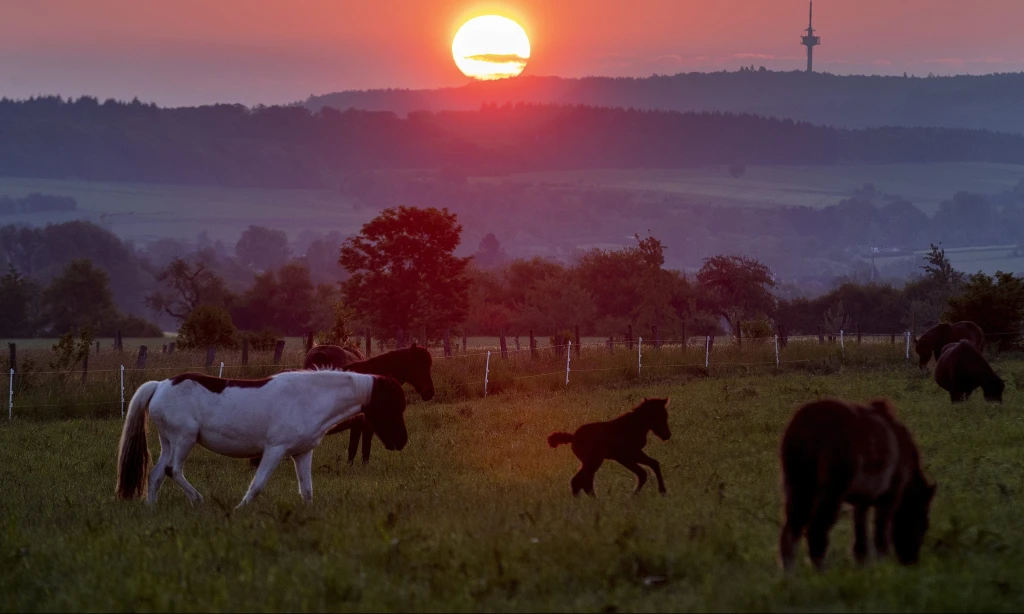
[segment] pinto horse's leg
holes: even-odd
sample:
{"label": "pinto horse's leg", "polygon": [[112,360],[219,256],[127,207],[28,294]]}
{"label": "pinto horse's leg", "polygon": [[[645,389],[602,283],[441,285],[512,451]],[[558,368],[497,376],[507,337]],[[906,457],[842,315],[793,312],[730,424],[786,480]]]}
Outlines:
{"label": "pinto horse's leg", "polygon": [[174,482],[180,486],[193,504],[202,502],[203,498],[199,492],[190,484],[184,476],[182,471],[184,463],[196,443],[196,439],[192,437],[187,438],[181,437],[173,448],[173,453],[171,459],[170,476]]}
{"label": "pinto horse's leg", "polygon": [[158,490],[166,477],[166,469],[170,463],[171,453],[171,445],[165,436],[161,433],[159,437],[161,452],[158,460],[153,467],[150,473],[148,481],[148,490],[147,503],[152,504],[156,502]]}
{"label": "pinto horse's leg", "polygon": [[299,488],[299,492],[306,503],[312,503],[312,483],[311,470],[313,449],[303,453],[292,457],[296,472]]}
{"label": "pinto horse's leg", "polygon": [[258,469],[245,495],[240,503],[236,507],[236,509],[248,503],[263,490],[266,483],[273,471],[285,456],[285,449],[280,447],[265,449]]}
{"label": "pinto horse's leg", "polygon": [[638,455],[636,461],[640,464],[650,467],[654,473],[658,483],[659,492],[663,494],[667,491],[665,485],[661,472],[660,463],[656,460],[650,457],[641,451]]}
{"label": "pinto horse's leg", "polygon": [[362,435],[362,460],[363,464],[368,464],[370,457],[370,451],[374,433],[369,424],[364,423]]}
{"label": "pinto horse's leg", "polygon": [[364,427],[365,417],[357,420],[353,421],[350,431],[350,438],[348,450],[348,464],[352,466],[357,453],[360,440],[360,436]]}
{"label": "pinto horse's leg", "polygon": [[854,511],[854,528],[855,536],[853,548],[854,557],[857,563],[862,564],[865,562],[868,552],[867,521],[867,515],[870,508],[866,505],[856,505]]}
{"label": "pinto horse's leg", "polygon": [[637,485],[634,491],[634,494],[638,494],[646,483],[648,479],[646,471],[634,460],[622,461],[624,460],[615,459],[621,464],[636,475],[638,480]]}

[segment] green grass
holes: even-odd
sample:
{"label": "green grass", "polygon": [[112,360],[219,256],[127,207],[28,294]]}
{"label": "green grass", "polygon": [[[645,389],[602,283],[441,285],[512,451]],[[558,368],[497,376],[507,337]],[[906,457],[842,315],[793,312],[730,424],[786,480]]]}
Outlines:
{"label": "green grass", "polygon": [[[385,452],[378,443],[369,466],[344,466],[346,437],[328,437],[314,454],[314,504],[301,505],[292,469],[283,464],[273,476],[268,490],[249,507],[232,513],[252,476],[245,463],[197,450],[186,465],[186,473],[207,501],[192,509],[179,488],[168,480],[155,507],[114,501],[113,486],[120,420],[19,421],[0,426],[0,611],[307,610],[469,611],[894,610],[1020,610],[1024,605],[1024,525],[1020,523],[1024,428],[1020,362],[996,361],[996,368],[1009,382],[1004,406],[974,400],[954,408],[927,374],[903,365],[869,371],[845,366],[825,376],[799,372],[710,378],[650,373],[636,380],[604,386],[581,381],[562,391],[518,390],[481,399],[412,405],[408,415],[411,442],[402,453]],[[780,573],[775,558],[780,502],[776,449],[785,423],[799,404],[826,394],[861,400],[889,395],[921,446],[927,474],[940,484],[920,565],[904,569],[888,559],[858,570],[850,558],[850,518],[845,512],[835,530],[825,574],[812,573],[805,561],[791,577]],[[611,463],[598,472],[596,499],[570,497],[569,479],[578,466],[568,448],[548,449],[545,436],[590,420],[611,418],[647,396],[670,395],[671,440],[651,438],[646,451],[662,463],[669,493],[661,498],[651,482],[640,496],[631,496],[634,477]]]}
{"label": "green grass", "polygon": [[901,195],[929,214],[934,213],[940,203],[959,191],[998,193],[1013,187],[1024,177],[1024,166],[1005,164],[970,163],[865,165],[864,164],[825,166],[748,166],[743,177],[732,178],[723,167],[684,169],[613,169],[528,173],[479,180],[484,181],[514,181],[661,191],[694,197],[697,202],[739,205],[823,207],[836,204],[867,183],[872,183],[879,192]]}

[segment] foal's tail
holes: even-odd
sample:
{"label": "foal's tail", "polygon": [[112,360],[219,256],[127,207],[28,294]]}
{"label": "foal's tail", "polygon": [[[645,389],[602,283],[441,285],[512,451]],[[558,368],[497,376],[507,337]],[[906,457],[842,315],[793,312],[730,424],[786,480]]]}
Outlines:
{"label": "foal's tail", "polygon": [[563,444],[569,444],[573,442],[574,438],[573,434],[562,432],[555,432],[548,437],[549,446],[553,448]]}
{"label": "foal's tail", "polygon": [[147,485],[146,480],[150,465],[150,457],[147,440],[149,405],[160,381],[148,381],[140,386],[131,399],[125,420],[119,446],[117,469],[116,494],[119,499],[132,499],[146,494]]}

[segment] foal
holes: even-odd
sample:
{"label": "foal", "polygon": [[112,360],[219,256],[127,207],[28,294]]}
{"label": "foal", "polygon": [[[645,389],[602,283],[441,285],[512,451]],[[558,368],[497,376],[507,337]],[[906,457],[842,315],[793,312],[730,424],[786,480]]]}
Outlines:
{"label": "foal", "polygon": [[874,542],[879,556],[887,553],[891,539],[900,563],[911,564],[917,561],[928,523],[929,509],[936,487],[925,480],[921,470],[918,450],[909,432],[893,415],[888,400],[875,400],[867,407],[840,400],[826,399],[808,403],[798,409],[785,431],[780,449],[786,521],[779,538],[779,552],[783,569],[793,566],[795,546],[806,529],[810,557],[816,568],[822,568],[831,530],[837,519],[842,502],[854,505],[854,557],[862,563],[868,554],[866,522],[869,509],[875,507],[875,527]]}
{"label": "foal", "polygon": [[662,440],[668,440],[671,435],[667,421],[668,398],[646,399],[630,411],[610,421],[589,423],[578,428],[574,433],[556,432],[549,436],[548,443],[553,448],[570,442],[573,452],[582,463],[582,467],[571,481],[572,494],[576,497],[581,490],[594,497],[594,476],[606,458],[618,462],[635,474],[638,480],[634,493],[639,493],[649,477],[640,465],[646,465],[652,469],[658,481],[659,492],[666,493],[659,462],[642,452],[646,444],[647,432],[651,431]]}

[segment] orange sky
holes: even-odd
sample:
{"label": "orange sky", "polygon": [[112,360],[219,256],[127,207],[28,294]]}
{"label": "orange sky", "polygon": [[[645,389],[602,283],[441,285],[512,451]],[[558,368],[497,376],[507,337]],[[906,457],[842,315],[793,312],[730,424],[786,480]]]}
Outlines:
{"label": "orange sky", "polygon": [[[389,87],[415,88],[462,84],[464,80],[449,56],[451,39],[460,24],[469,17],[494,11],[519,20],[532,38],[533,56],[527,74],[571,76],[630,76],[727,69],[753,64],[779,70],[802,68],[805,54],[798,40],[806,23],[806,0],[177,0],[169,3],[143,0],[4,0],[0,28],[0,94],[18,98],[41,93],[141,99],[171,105],[217,102],[280,103],[338,90]],[[925,74],[980,73],[1024,70],[1024,39],[1018,31],[1024,20],[1024,0],[816,0],[814,24],[824,44],[816,49],[816,68],[836,73]]]}

